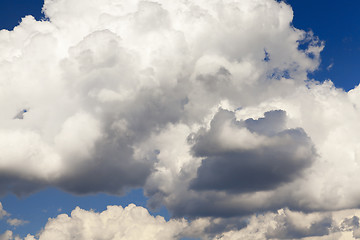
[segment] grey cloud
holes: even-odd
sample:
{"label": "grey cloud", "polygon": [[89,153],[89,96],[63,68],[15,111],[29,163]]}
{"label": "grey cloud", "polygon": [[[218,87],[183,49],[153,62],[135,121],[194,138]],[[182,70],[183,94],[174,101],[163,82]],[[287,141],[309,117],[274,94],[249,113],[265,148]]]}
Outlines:
{"label": "grey cloud", "polygon": [[[316,155],[314,147],[310,139],[302,129],[284,129],[286,115],[284,111],[274,111],[265,113],[265,117],[257,120],[249,119],[245,121],[241,122],[236,121],[233,113],[222,110],[212,120],[210,129],[207,131],[202,130],[195,138],[195,143],[193,150],[195,155],[205,157],[197,172],[197,176],[192,182],[190,186],[192,190],[209,190],[224,191],[236,193],[243,193],[274,189],[282,184],[290,182],[300,175],[303,170],[311,165],[314,160]],[[242,144],[247,144],[240,142],[245,140],[237,140],[236,132],[244,128],[260,135],[264,135],[268,137],[265,141],[275,141],[271,144],[261,144],[251,149],[242,148]],[[236,134],[225,136],[231,141],[235,142],[239,141],[238,146],[231,149],[224,145],[218,137],[222,132],[222,127],[230,122],[232,131]]]}
{"label": "grey cloud", "polygon": [[351,231],[353,232],[353,236],[355,239],[359,239],[360,237],[360,228],[359,217],[357,216],[352,216],[354,217],[346,218],[344,219],[338,227],[338,231]]}
{"label": "grey cloud", "polygon": [[38,191],[45,188],[45,187],[49,186],[49,183],[48,183],[42,179],[30,179],[25,176],[20,176],[17,173],[1,172],[0,181],[0,195],[2,196],[10,192],[14,192],[16,195],[21,196],[26,196],[30,193]]}
{"label": "grey cloud", "polygon": [[126,143],[126,139],[116,138],[114,139],[103,139],[95,148],[95,152],[91,159],[74,166],[74,170],[70,169],[65,176],[62,176],[56,184],[65,190],[77,194],[84,194],[102,192],[107,192],[121,194],[129,187],[141,187],[152,170],[152,166],[155,160],[156,159],[143,159],[136,161],[133,160],[133,150]]}
{"label": "grey cloud", "polygon": [[[351,228],[344,227],[344,223],[352,225],[357,216],[346,218],[346,217],[351,211],[347,210],[328,212],[317,212],[307,213],[292,211],[288,209],[280,209],[276,212],[269,212],[260,214],[252,215],[247,218],[247,225],[237,230],[226,231],[217,235],[214,239],[242,239],[246,240],[261,239],[299,239],[303,240],[308,239],[317,239],[321,240],[332,239],[356,239],[356,230],[351,227]],[[354,209],[353,209],[352,214],[359,211]]]}
{"label": "grey cloud", "polygon": [[[283,131],[286,123],[286,112],[282,110],[275,110],[273,111],[265,112],[264,114],[264,118],[260,118],[256,120],[255,120],[251,118],[244,121],[243,122],[244,127],[246,127],[249,131],[269,136],[273,136]],[[300,128],[299,131],[301,131]],[[241,126],[241,121],[240,124]]]}
{"label": "grey cloud", "polygon": [[224,232],[233,231],[237,231],[241,229],[246,227],[248,224],[249,218],[247,217],[233,217],[229,218],[214,218],[210,219],[208,226],[204,229],[204,234],[205,234],[211,238],[214,238],[215,236]]}
{"label": "grey cloud", "polygon": [[358,216],[354,216],[351,218],[345,218],[342,222],[340,226],[340,229],[343,230],[350,230],[354,228],[359,228],[359,218]]}
{"label": "grey cloud", "polygon": [[28,110],[26,109],[21,110],[18,114],[15,114],[17,115],[13,118],[16,119],[23,119],[26,112],[27,114]]}
{"label": "grey cloud", "polygon": [[[176,199],[166,203],[166,205],[171,213],[173,217],[182,217],[187,216],[191,218],[202,217],[215,217],[228,218],[238,216],[245,216],[249,215],[253,213],[254,209],[243,207],[245,206],[240,204],[238,205],[232,204],[227,201],[228,196],[226,195],[214,193],[198,193],[188,194],[191,196],[180,196]],[[266,210],[264,205],[263,210]]]}
{"label": "grey cloud", "polygon": [[[222,66],[220,66],[218,70],[215,74],[208,74],[202,75],[204,74],[199,74],[196,79],[202,83],[203,83],[204,87],[208,89],[208,91],[218,91],[225,86],[230,88],[232,84],[231,79],[231,73],[229,70]],[[223,92],[229,92],[229,89],[225,89],[227,90]]]}
{"label": "grey cloud", "polygon": [[[320,236],[325,236],[329,234],[333,224],[333,220],[331,216],[324,216],[322,219],[314,221],[308,226],[304,227],[299,223],[293,222],[286,218],[281,221],[277,222],[277,227],[274,229],[269,229],[266,235],[267,239],[299,239],[307,237]],[[302,221],[302,219],[298,219],[297,221]]]}

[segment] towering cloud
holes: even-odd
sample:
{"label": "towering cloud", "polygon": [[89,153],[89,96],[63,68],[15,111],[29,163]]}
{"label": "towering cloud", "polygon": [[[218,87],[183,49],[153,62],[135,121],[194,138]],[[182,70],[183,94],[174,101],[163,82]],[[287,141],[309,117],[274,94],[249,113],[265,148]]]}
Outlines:
{"label": "towering cloud", "polygon": [[[320,83],[307,77],[308,73],[317,69],[323,44],[311,33],[294,28],[291,23],[293,14],[290,5],[272,0],[151,1],[117,0],[46,0],[43,9],[47,19],[39,22],[29,15],[13,30],[0,32],[0,162],[0,193],[27,194],[47,186],[54,186],[75,194],[102,193],[121,194],[131,187],[144,187],[151,209],[164,204],[175,217],[188,217],[192,219],[205,216],[215,223],[207,229],[216,235],[215,228],[228,231],[222,238],[244,234],[252,225],[269,217],[278,219],[286,228],[279,225],[263,233],[260,238],[297,238],[330,234],[337,234],[329,217],[319,212],[359,207],[360,188],[354,183],[358,182],[360,147],[357,134],[360,130],[359,86],[347,93],[334,87],[330,81]],[[61,216],[49,222],[39,239],[54,238],[52,230],[60,226],[66,237],[73,228],[65,227],[85,222],[84,214],[95,221],[104,216],[75,209],[73,217]],[[260,217],[250,221],[248,226],[239,232],[220,227],[222,221],[249,216],[263,212],[264,219]],[[179,221],[164,223],[145,214],[155,226],[160,222],[166,226],[163,239],[173,238],[186,223]],[[313,223],[299,227],[294,225],[292,211],[318,212]],[[359,236],[357,219],[343,222],[354,229],[354,238]],[[288,209],[280,216],[274,214],[279,209]],[[245,221],[233,220],[243,227]],[[104,227],[95,231],[107,232]]]}
{"label": "towering cloud", "polygon": [[[286,95],[297,85],[302,84],[307,71],[315,70],[318,60],[318,54],[322,48],[312,36],[290,26],[292,11],[286,4],[269,1],[214,2],[208,3],[179,1],[174,3],[138,1],[80,1],[58,0],[45,2],[44,11],[48,20],[36,21],[29,15],[12,31],[1,30],[1,57],[2,109],[0,147],[4,150],[1,155],[1,191],[12,191],[18,194],[24,194],[48,185],[54,185],[75,193],[107,192],[121,194],[124,188],[142,186],[158,161],[156,154],[160,149],[150,149],[145,153],[138,147],[151,141],[151,136],[164,132],[171,125],[185,124],[189,128],[208,124],[209,117],[222,101],[226,101],[235,106],[245,106],[257,104],[273,96]],[[306,50],[298,50],[299,41],[308,41]]]}

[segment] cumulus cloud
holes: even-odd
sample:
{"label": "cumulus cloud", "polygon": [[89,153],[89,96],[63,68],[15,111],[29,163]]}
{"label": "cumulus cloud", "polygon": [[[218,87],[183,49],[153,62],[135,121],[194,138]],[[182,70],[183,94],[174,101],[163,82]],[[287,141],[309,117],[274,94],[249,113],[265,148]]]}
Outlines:
{"label": "cumulus cloud", "polygon": [[[0,54],[2,82],[2,110],[0,147],[7,150],[1,154],[1,173],[0,186],[18,194],[25,194],[48,185],[54,185],[75,193],[89,193],[98,192],[121,193],[127,188],[143,186],[157,161],[155,149],[139,155],[136,151],[152,134],[163,131],[170,124],[184,123],[189,126],[204,124],[204,120],[220,102],[227,99],[233,104],[242,106],[256,103],[270,96],[285,94],[293,86],[301,83],[307,72],[316,69],[322,45],[317,39],[290,26],[292,11],[288,5],[270,0],[257,2],[247,1],[223,3],[215,1],[209,4],[201,1],[191,2],[109,1],[101,2],[91,1],[47,0],[43,9],[48,21],[37,21],[31,16],[25,17],[13,31],[2,30],[0,34],[1,47]],[[298,50],[299,41],[309,42],[307,50]],[[264,91],[264,96],[259,98],[251,95]],[[268,60],[263,61],[265,52]],[[238,93],[248,92],[247,96]],[[280,44],[279,39],[287,44]],[[97,178],[92,177],[96,172]]]}
{"label": "cumulus cloud", "polygon": [[[72,211],[71,215],[61,214],[54,218],[50,218],[42,230],[35,236],[28,234],[23,240],[70,239],[100,239],[104,240],[117,239],[167,239],[172,240],[186,238],[192,238],[208,240],[216,239],[227,240],[237,239],[252,240],[275,239],[279,240],[284,239],[314,240],[327,239],[347,240],[358,239],[360,210],[356,209],[325,212],[304,213],[290,210],[286,208],[271,212],[260,214],[255,214],[242,218],[225,219],[221,218],[202,218],[192,221],[181,219],[174,219],[167,221],[161,216],[152,217],[145,208],[131,204],[124,208],[120,206],[109,206],[102,212],[86,211],[78,207]],[[6,240],[20,239],[10,231],[6,231],[2,236]]]}
{"label": "cumulus cloud", "polygon": [[[355,183],[359,181],[359,165],[360,147],[357,134],[360,130],[360,85],[348,92],[335,88],[329,80],[322,83],[307,78],[308,73],[317,69],[323,44],[314,34],[294,28],[291,23],[293,15],[291,7],[283,2],[268,0],[155,1],[111,0],[98,1],[46,0],[43,9],[48,20],[38,21],[27,15],[13,31],[0,30],[0,104],[2,111],[0,123],[0,193],[13,192],[21,196],[51,185],[76,194],[101,193],[121,194],[131,187],[144,187],[151,209],[164,204],[175,217],[203,218],[210,223],[204,233],[216,235],[218,231],[225,231],[222,239],[240,239],[293,238],[352,235],[357,238],[360,234],[355,215],[342,218],[343,225],[334,224],[334,216],[326,215],[331,211],[359,207],[360,189]],[[77,233],[76,238],[105,238],[118,237],[116,229],[121,228],[121,223],[114,219],[114,230],[106,229],[102,221],[115,214],[120,220],[124,213],[135,213],[125,222],[139,222],[138,211],[153,225],[148,234],[164,234],[162,239],[176,238],[190,224],[181,220],[166,221],[151,216],[144,210],[131,206],[127,208],[111,207],[102,214],[76,209],[71,217],[64,215],[50,221],[40,235],[40,239],[55,238],[53,234],[63,234],[56,239],[67,238]],[[257,231],[261,236],[254,235],[258,225],[266,225],[268,217],[279,223]],[[124,232],[132,237],[142,233],[134,230],[127,233],[124,224]],[[308,219],[306,224],[298,224],[300,218]],[[316,212],[312,215],[302,215],[301,211]],[[97,227],[81,230],[84,225]],[[276,214],[277,209],[290,209]],[[5,214],[0,207],[0,216]]]}
{"label": "cumulus cloud", "polygon": [[43,240],[50,239],[98,239],[106,240],[125,239],[129,240],[134,239],[165,239],[163,240],[179,239],[186,236],[191,236],[202,230],[203,227],[207,225],[207,220],[200,220],[195,222],[191,225],[184,219],[166,221],[163,217],[159,216],[153,217],[149,213],[145,208],[139,207],[132,204],[124,208],[120,206],[108,206],[107,210],[99,213],[98,212],[88,211],[78,208],[72,211],[71,215],[62,214],[54,218],[49,220],[43,230],[36,237],[29,235],[25,238],[26,240],[35,239]]}

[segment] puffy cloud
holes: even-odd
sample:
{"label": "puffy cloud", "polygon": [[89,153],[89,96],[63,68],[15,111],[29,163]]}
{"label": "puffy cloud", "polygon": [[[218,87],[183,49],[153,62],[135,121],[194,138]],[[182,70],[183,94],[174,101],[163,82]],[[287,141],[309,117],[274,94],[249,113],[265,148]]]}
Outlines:
{"label": "puffy cloud", "polygon": [[[293,94],[281,99],[275,98],[256,106],[233,110],[224,102],[223,107],[235,112],[236,122],[228,111],[228,116],[219,121],[221,115],[213,114],[209,119],[216,119],[210,124],[205,126],[206,130],[192,129],[182,127],[175,131],[173,126],[153,139],[154,148],[161,150],[158,156],[159,162],[155,167],[159,170],[151,176],[147,185],[148,194],[153,197],[154,201],[163,201],[175,215],[204,216],[225,216],[244,215],[260,211],[275,210],[286,206],[301,211],[319,211],[352,208],[357,208],[359,190],[354,184],[358,176],[358,155],[357,130],[360,126],[357,120],[360,116],[354,100],[350,97],[359,87],[348,93],[336,88],[329,81],[323,84],[309,83],[309,86],[298,87]],[[259,149],[259,153],[264,152],[262,143],[266,143],[264,138],[282,130],[276,125],[272,126],[263,113],[283,108],[287,115],[285,129],[296,129],[300,126],[308,137],[302,136],[303,141],[298,141],[300,150],[308,149],[311,165],[301,165],[306,168],[294,168],[299,170],[290,181],[277,181],[270,183],[273,187],[254,188],[262,191],[249,192],[233,191],[238,186],[242,186],[241,181],[235,181],[243,176],[236,174],[236,167],[226,169],[227,174],[221,174],[221,170],[226,168],[227,158],[212,157],[209,161],[209,156],[232,151],[232,154],[240,149]],[[195,141],[194,148],[177,149],[177,170],[170,173],[164,169],[173,167],[171,162],[165,159],[166,155],[161,154],[180,144],[182,140],[178,140],[174,145],[168,144],[170,136],[183,136],[177,133],[181,130],[186,131],[185,135],[192,137],[191,132],[199,132],[198,146]],[[297,148],[290,148],[291,142],[290,138],[285,143],[284,147],[294,153]],[[271,130],[267,133],[258,134],[268,123]],[[202,184],[202,188],[195,189],[194,181]],[[222,136],[223,126],[228,127],[228,132]],[[221,184],[232,177],[236,180],[226,184]],[[230,166],[237,166],[238,162],[234,159]],[[188,156],[191,150],[199,156]],[[241,135],[235,136],[240,130],[245,132]],[[256,170],[260,170],[263,164],[258,164]],[[251,182],[244,187],[256,186]],[[312,145],[316,150],[316,155],[313,155]],[[165,178],[173,180],[163,183]],[[299,154],[300,158],[307,155]],[[216,122],[220,124],[214,128]],[[280,144],[280,140],[275,143]]]}
{"label": "puffy cloud", "polygon": [[[70,215],[64,214],[59,215],[55,218],[50,218],[43,229],[35,236],[28,234],[23,240],[70,239],[99,239],[103,240],[112,239],[172,239],[193,238],[206,240],[217,239],[225,240],[240,239],[248,240],[253,239],[275,239],[279,240],[284,239],[314,240],[327,239],[347,240],[358,239],[360,210],[356,209],[325,212],[304,213],[287,209],[280,209],[274,212],[255,214],[241,218],[201,218],[191,221],[183,219],[174,219],[167,221],[161,216],[152,217],[145,208],[131,204],[124,208],[120,206],[110,206],[103,212],[86,211],[77,207]],[[2,236],[10,240],[14,239],[12,231],[7,231]]]}
{"label": "puffy cloud", "polygon": [[[166,221],[162,216],[152,217],[146,209],[131,204],[123,209],[121,206],[108,206],[107,210],[100,213],[83,210],[78,207],[72,211],[71,216],[64,214],[59,215],[56,218],[50,219],[44,228],[36,239],[42,240],[51,239],[70,239],[74,238],[79,239],[98,239],[106,240],[125,239],[129,240],[134,239],[179,239],[185,236],[190,236],[197,233],[196,231],[201,232],[203,227],[208,223],[205,221],[196,221],[191,225],[184,219]],[[35,239],[34,236],[28,235],[26,239]]]}
{"label": "puffy cloud", "polygon": [[[191,218],[202,216],[214,217],[206,231],[210,234],[225,230],[224,239],[253,236],[248,239],[317,237],[321,235],[342,236],[335,229],[330,216],[319,213],[308,216],[286,210],[278,216],[267,212],[288,207],[294,211],[318,212],[358,207],[360,189],[353,183],[358,182],[360,147],[357,134],[360,130],[359,86],[348,92],[335,88],[330,81],[322,83],[307,79],[307,74],[317,69],[323,44],[311,32],[307,33],[291,26],[293,12],[288,4],[272,0],[153,1],[113,0],[96,1],[46,0],[43,8],[48,21],[37,21],[29,15],[12,31],[0,31],[0,105],[2,112],[0,121],[0,194],[10,191],[23,195],[50,185],[78,194],[101,192],[120,194],[130,187],[144,187],[152,209],[164,203],[174,216],[187,216]],[[106,231],[101,222],[116,211],[119,216],[132,211],[114,207],[102,213],[94,213],[76,209],[71,217],[61,215],[49,222],[40,238],[54,238],[55,230],[59,226],[59,234],[75,234],[70,226],[93,226],[91,221],[97,221],[99,228],[88,229],[89,233],[76,237],[85,238],[91,236],[109,238],[108,232],[117,236],[115,230]],[[163,232],[165,239],[177,236],[187,224],[178,220],[165,221],[146,215],[145,218]],[[259,231],[260,237],[254,235],[257,224],[267,222],[268,217],[282,223]],[[352,228],[354,238],[360,235],[355,219],[344,221],[342,228]],[[226,221],[231,226],[240,226],[245,228],[234,232],[225,227]],[[308,219],[309,223],[299,226],[296,220],[300,216]],[[244,227],[245,216],[252,216],[248,225]],[[170,226],[164,231],[160,225]]]}
{"label": "puffy cloud", "polygon": [[[258,1],[206,2],[200,1],[192,2],[180,1],[172,3],[164,1],[89,1],[47,0],[43,6],[47,21],[36,21],[31,15],[23,18],[21,24],[12,31],[3,30],[0,34],[0,53],[2,84],[1,96],[2,108],[0,148],[7,149],[1,155],[1,186],[18,194],[25,194],[48,185],[54,185],[75,193],[86,193],[99,192],[122,193],[125,188],[142,186],[152,172],[157,160],[155,149],[143,154],[136,154],[138,149],[154,133],[163,131],[170,124],[183,123],[190,127],[200,124],[220,102],[227,99],[231,104],[240,105],[257,104],[260,99],[251,94],[267,91],[261,99],[280,94],[286,94],[290,88],[301,83],[307,72],[315,70],[322,47],[316,38],[290,26],[292,11],[288,5],[270,0]],[[298,50],[299,41],[309,42],[306,50]]]}

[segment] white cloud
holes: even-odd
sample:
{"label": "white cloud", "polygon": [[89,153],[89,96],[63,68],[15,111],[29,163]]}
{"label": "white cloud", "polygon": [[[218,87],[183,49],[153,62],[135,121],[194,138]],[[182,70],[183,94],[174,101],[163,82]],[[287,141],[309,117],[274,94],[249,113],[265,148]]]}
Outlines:
{"label": "white cloud", "polygon": [[[35,236],[28,234],[24,240],[71,239],[94,239],[109,240],[124,239],[128,240],[135,239],[159,239],[172,240],[185,238],[198,238],[206,240],[214,239],[229,240],[235,239],[254,240],[273,239],[277,240],[284,239],[312,240],[321,239],[332,239],[343,240],[358,239],[360,210],[356,209],[324,212],[304,213],[290,210],[286,208],[277,211],[251,215],[240,219],[202,218],[190,221],[183,219],[174,219],[167,221],[161,216],[152,217],[146,209],[132,204],[124,208],[120,206],[108,206],[107,210],[100,212],[88,211],[78,208],[72,211],[71,215],[61,214],[54,218],[50,218],[43,229]],[[12,240],[13,234],[10,230],[1,235],[7,239]],[[218,233],[219,228],[222,232]]]}
{"label": "white cloud", "polygon": [[[10,190],[18,194],[24,194],[47,185],[54,185],[75,193],[106,192],[122,194],[124,187],[143,186],[157,159],[149,153],[143,154],[143,158],[134,158],[137,147],[148,141],[152,133],[165,130],[168,124],[202,125],[204,120],[220,102],[228,100],[231,105],[246,106],[286,92],[302,82],[307,72],[316,69],[319,53],[322,48],[311,35],[291,27],[292,11],[288,5],[270,0],[257,1],[236,1],[227,3],[216,1],[209,3],[199,0],[191,3],[182,1],[171,3],[164,1],[151,2],[143,1],[82,1],[57,0],[45,1],[44,12],[50,21],[36,21],[31,15],[23,18],[21,24],[12,31],[1,31],[0,38],[1,83],[3,87],[0,95],[2,106],[0,147],[7,150],[1,154],[0,170],[3,174],[0,184],[4,186],[12,182]],[[297,50],[299,40],[311,43],[306,51]],[[94,172],[99,172],[97,182],[89,183]],[[272,88],[259,99],[259,93],[268,88]],[[265,49],[270,60],[263,62]],[[315,55],[314,60],[306,56],[311,52]]]}
{"label": "white cloud", "polygon": [[[123,209],[121,206],[108,206],[107,210],[99,213],[78,208],[72,211],[71,215],[62,214],[52,219],[50,219],[44,228],[36,239],[42,240],[53,239],[77,239],[81,240],[90,239],[108,240],[123,239],[129,240],[134,239],[165,239],[163,240],[179,239],[185,236],[191,236],[202,231],[207,222],[205,221],[196,221],[191,225],[184,219],[166,221],[162,216],[152,217],[146,209],[131,204]],[[34,236],[28,235],[26,239],[34,239]]]}
{"label": "white cloud", "polygon": [[[359,180],[360,147],[357,134],[360,130],[359,86],[349,92],[334,88],[331,82],[318,83],[307,79],[307,74],[317,69],[323,44],[311,32],[307,33],[291,26],[293,11],[285,3],[272,0],[254,0],[132,1],[46,0],[43,10],[50,21],[37,21],[29,15],[12,31],[0,31],[0,107],[2,111],[0,122],[0,193],[11,191],[17,194],[27,194],[42,187],[52,185],[77,194],[103,192],[119,194],[132,187],[144,187],[152,208],[164,204],[176,216],[238,217],[280,209],[287,207],[300,211],[327,211],[359,207],[360,189],[356,184]],[[99,221],[103,215],[76,209],[72,217],[62,215],[50,221],[41,236],[45,238],[59,226],[65,237],[74,232],[68,227],[85,222],[83,215]],[[295,227],[292,221],[284,220],[289,229],[274,228],[273,234],[287,236],[297,230],[312,236],[315,230],[310,225]],[[234,191],[229,191],[229,185],[217,187],[207,185],[210,176],[236,179],[232,182]],[[245,188],[246,178],[236,178],[236,174],[244,165],[250,174],[252,191],[238,191]],[[176,229],[186,223],[176,220],[161,224],[172,226],[163,233],[169,238],[178,234]],[[286,117],[269,120],[269,112],[286,112]],[[231,117],[218,119],[222,108],[231,113]],[[218,173],[225,165],[232,168],[234,174]],[[202,189],[191,187],[196,179],[201,180]],[[192,136],[208,136],[207,141],[200,141]],[[275,156],[281,156],[280,164],[268,164],[278,160]],[[161,220],[147,216],[156,225]],[[299,43],[307,45],[305,50],[299,50]],[[216,159],[215,164],[208,164],[211,157]],[[243,164],[252,160],[257,160],[257,164]],[[195,151],[202,145],[202,155]],[[358,230],[354,230],[354,236],[358,236]],[[273,176],[284,176],[274,180]]]}

